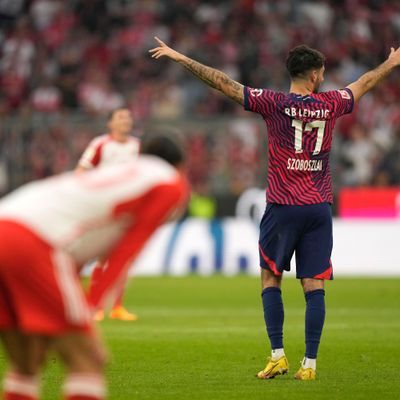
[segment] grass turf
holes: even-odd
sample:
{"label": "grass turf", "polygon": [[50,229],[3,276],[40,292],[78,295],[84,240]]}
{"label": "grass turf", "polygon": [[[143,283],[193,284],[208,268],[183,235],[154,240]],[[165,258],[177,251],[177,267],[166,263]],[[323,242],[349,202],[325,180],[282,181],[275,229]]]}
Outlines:
{"label": "grass turf", "polygon": [[[400,279],[361,279],[339,278],[327,284],[327,316],[319,355],[317,380],[313,382],[300,382],[293,379],[304,351],[304,301],[298,281],[287,278],[283,284],[285,311],[285,348],[291,367],[288,375],[265,381],[256,380],[255,373],[264,367],[266,357],[269,352],[264,326],[258,279],[241,276],[232,278],[216,276],[209,278],[192,277],[180,278],[136,278],[127,288],[125,305],[139,314],[139,321],[131,323],[106,320],[99,324],[113,358],[107,370],[111,399],[200,399],[299,399],[311,397],[315,399],[349,399],[400,398],[399,360],[400,356]],[[44,399],[59,399],[62,371],[57,361],[50,359],[44,375]],[[4,371],[4,357],[0,358],[0,373]]]}

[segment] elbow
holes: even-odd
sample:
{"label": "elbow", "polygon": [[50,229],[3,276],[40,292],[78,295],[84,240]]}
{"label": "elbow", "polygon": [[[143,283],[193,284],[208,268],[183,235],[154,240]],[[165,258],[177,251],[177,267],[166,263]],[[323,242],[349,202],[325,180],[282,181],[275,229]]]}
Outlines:
{"label": "elbow", "polygon": [[375,85],[375,82],[371,79],[367,79],[363,84],[363,93],[365,93],[372,89]]}

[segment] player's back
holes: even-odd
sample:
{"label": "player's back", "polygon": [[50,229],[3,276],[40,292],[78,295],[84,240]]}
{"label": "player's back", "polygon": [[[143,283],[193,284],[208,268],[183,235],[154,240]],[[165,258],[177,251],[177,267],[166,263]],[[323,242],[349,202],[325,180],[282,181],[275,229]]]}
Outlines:
{"label": "player's back", "polygon": [[[164,161],[154,156],[141,156],[138,160],[120,165],[98,169],[82,174],[68,173],[25,185],[0,201],[0,219],[12,219],[29,227],[51,244],[68,250],[78,262],[82,263],[93,257],[105,254],[120,237],[126,229],[134,223],[137,213],[141,213],[146,206],[146,196],[157,188],[168,187],[179,195],[184,194],[182,179],[177,170]],[[159,201],[164,201],[160,196]]]}
{"label": "player's back", "polygon": [[268,157],[269,163],[268,178],[267,201],[280,204],[300,205],[333,202],[332,185],[329,163],[329,158],[332,142],[332,134],[337,118],[351,111],[353,106],[352,92],[347,89],[303,96],[292,93],[287,94],[266,89],[257,89],[245,88],[245,109],[261,114],[265,121],[268,131]]}

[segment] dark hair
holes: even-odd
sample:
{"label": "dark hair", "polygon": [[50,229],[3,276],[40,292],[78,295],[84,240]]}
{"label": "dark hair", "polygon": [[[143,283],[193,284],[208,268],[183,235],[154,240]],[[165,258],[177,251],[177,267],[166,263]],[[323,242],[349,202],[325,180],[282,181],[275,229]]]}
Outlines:
{"label": "dark hair", "polygon": [[129,110],[129,108],[124,106],[123,106],[116,108],[112,110],[108,113],[106,117],[107,117],[107,122],[111,121],[111,120],[116,112],[121,110],[125,110],[125,109]]}
{"label": "dark hair", "polygon": [[163,159],[172,165],[176,166],[182,163],[185,158],[182,145],[178,139],[165,135],[150,135],[143,138],[141,145],[141,153],[144,154],[153,155],[159,157]]}
{"label": "dark hair", "polygon": [[286,61],[286,66],[291,78],[303,77],[307,72],[314,69],[318,69],[322,68],[325,62],[325,56],[320,52],[305,45],[300,45],[291,49],[288,54]]}

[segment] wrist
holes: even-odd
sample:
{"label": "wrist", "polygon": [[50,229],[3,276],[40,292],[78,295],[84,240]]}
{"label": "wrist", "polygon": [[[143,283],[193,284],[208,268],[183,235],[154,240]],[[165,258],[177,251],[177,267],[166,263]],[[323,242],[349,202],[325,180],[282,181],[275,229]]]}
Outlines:
{"label": "wrist", "polygon": [[387,60],[387,64],[389,68],[393,69],[399,66],[400,64],[394,60],[390,58]]}
{"label": "wrist", "polygon": [[176,54],[175,61],[181,64],[183,64],[188,60],[188,56],[187,58],[186,56],[182,54],[177,52]]}

